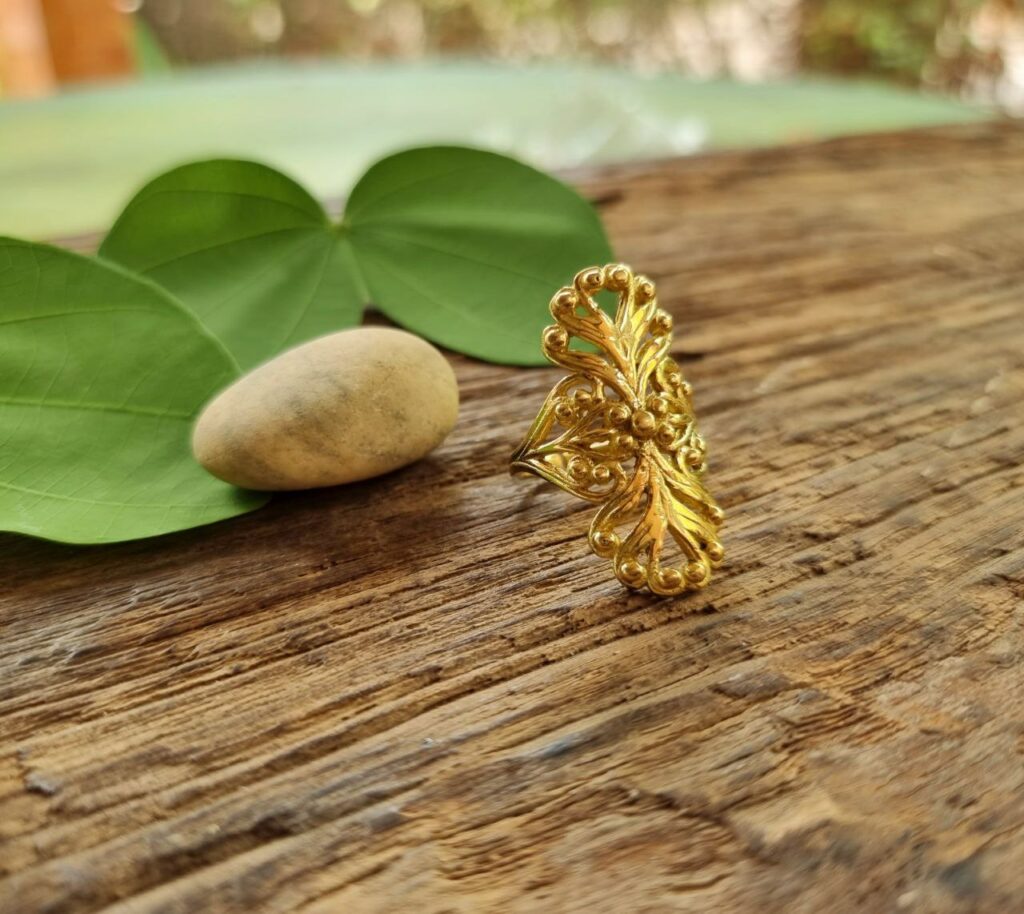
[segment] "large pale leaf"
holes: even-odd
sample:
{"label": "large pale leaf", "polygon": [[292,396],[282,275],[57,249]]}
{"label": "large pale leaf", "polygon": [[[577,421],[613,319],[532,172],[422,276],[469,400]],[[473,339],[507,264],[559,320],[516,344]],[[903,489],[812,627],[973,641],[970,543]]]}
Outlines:
{"label": "large pale leaf", "polygon": [[[677,156],[701,148],[743,148],[853,133],[989,120],[991,111],[892,85],[815,77],[756,84],[694,79],[675,73],[631,73],[623,68],[551,63],[529,66],[445,59],[366,64],[331,57],[304,61],[300,68],[271,58],[208,68],[178,68],[171,78],[143,79],[111,86],[105,82],[24,104],[0,104],[0,147],[0,234],[66,238],[110,224],[131,192],[150,176],[211,153],[264,161],[289,173],[320,198],[350,189],[367,164],[392,150],[445,140],[466,145],[500,145],[505,152],[549,169]],[[506,4],[490,3],[487,15],[498,15]],[[883,4],[863,4],[868,11]]]}
{"label": "large pale leaf", "polygon": [[547,304],[552,292],[583,265],[609,259],[609,247],[596,212],[575,191],[555,179],[505,156],[461,147],[428,147],[395,154],[375,164],[353,189],[341,224],[332,225],[319,205],[296,183],[266,166],[228,160],[200,162],[180,167],[150,182],[131,201],[101,247],[100,255],[148,275],[189,305],[247,368],[296,343],[358,322],[365,306],[373,305],[399,323],[449,348],[492,361],[519,364],[543,364],[538,335],[549,319]]}
{"label": "large pale leaf", "polygon": [[197,526],[249,511],[263,503],[266,498],[238,490],[211,477],[194,462],[189,449],[190,424],[201,406],[238,374],[230,355],[192,316],[162,290],[119,269],[56,248],[0,238],[0,529],[73,543],[100,543],[144,537]]}

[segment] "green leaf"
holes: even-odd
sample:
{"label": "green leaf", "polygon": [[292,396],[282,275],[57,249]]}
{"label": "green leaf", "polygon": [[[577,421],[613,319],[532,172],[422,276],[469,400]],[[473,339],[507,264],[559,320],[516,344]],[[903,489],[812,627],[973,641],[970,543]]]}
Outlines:
{"label": "green leaf", "polygon": [[190,456],[189,435],[194,416],[208,399],[237,376],[237,368],[224,348],[182,307],[157,286],[110,266],[52,247],[0,237],[0,529],[72,543],[102,543],[150,536],[201,525],[249,511],[264,503],[265,497],[233,488],[208,475]]}
{"label": "green leaf", "polygon": [[607,262],[612,256],[599,219],[592,206],[568,186],[524,164],[498,154],[457,147],[429,147],[396,154],[373,165],[351,192],[344,219],[355,256],[376,306],[396,322],[451,349],[494,362],[516,364],[545,364],[540,348],[541,330],[552,321],[547,307],[553,293],[584,267]]}
{"label": "green leaf", "polygon": [[582,267],[607,261],[612,255],[596,211],[573,190],[548,175],[501,155],[459,147],[428,147],[395,154],[376,163],[353,188],[342,223],[332,226],[320,206],[298,184],[266,166],[228,159],[187,164],[151,181],[130,202],[101,247],[100,255],[151,277],[189,305],[247,368],[302,340],[358,323],[364,308],[371,304],[400,324],[440,344],[478,358],[510,364],[543,364],[539,343],[541,329],[551,321],[547,306],[550,296]]}
{"label": "green leaf", "polygon": [[217,160],[184,165],[154,179],[132,199],[100,247],[100,256],[149,277],[190,307],[231,352],[245,370],[287,348],[332,330],[358,323],[364,304],[322,207],[297,183],[266,166],[243,161]]}

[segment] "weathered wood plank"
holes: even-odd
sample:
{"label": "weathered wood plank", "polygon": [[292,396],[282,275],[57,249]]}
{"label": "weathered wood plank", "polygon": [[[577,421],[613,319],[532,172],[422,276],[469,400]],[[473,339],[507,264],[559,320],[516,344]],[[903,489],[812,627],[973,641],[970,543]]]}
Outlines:
{"label": "weathered wood plank", "polygon": [[589,508],[544,485],[508,478],[505,462],[556,373],[512,370],[455,359],[465,403],[455,434],[430,460],[370,484],[283,497],[255,516],[157,541],[90,550],[4,539],[0,700],[0,907],[4,912],[391,911],[1011,911],[1024,899],[1024,468],[1024,194],[1024,130],[1003,126],[849,139],[816,146],[723,155],[618,169],[589,180],[623,258],[658,279],[711,448],[711,485],[727,510],[727,564],[707,591],[667,601],[624,592],[584,546]]}

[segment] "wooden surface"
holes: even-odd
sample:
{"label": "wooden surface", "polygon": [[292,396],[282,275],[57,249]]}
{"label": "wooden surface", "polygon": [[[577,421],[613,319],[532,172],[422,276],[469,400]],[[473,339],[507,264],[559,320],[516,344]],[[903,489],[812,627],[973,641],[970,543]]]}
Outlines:
{"label": "wooden surface", "polygon": [[818,146],[713,156],[606,172],[590,182],[622,258],[658,279],[711,448],[710,484],[727,510],[727,565],[707,591],[669,601],[625,592],[584,545],[591,508],[542,483],[509,479],[505,462],[556,375],[455,360],[465,401],[457,430],[433,458],[377,482],[282,498],[260,513],[201,531],[112,548],[82,549],[4,539],[0,668],[0,911],[23,912],[651,912],[1016,912],[1024,903],[1024,424],[1024,132],[1006,125],[841,140]]}

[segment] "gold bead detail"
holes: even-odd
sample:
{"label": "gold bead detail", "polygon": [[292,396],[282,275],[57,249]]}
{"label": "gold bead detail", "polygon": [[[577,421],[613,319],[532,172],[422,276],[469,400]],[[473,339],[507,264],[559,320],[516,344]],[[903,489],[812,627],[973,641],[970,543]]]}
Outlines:
{"label": "gold bead detail", "polygon": [[653,435],[657,425],[657,421],[654,415],[646,410],[639,410],[633,414],[631,421],[631,426],[633,431],[636,436],[642,439],[651,437]]}

